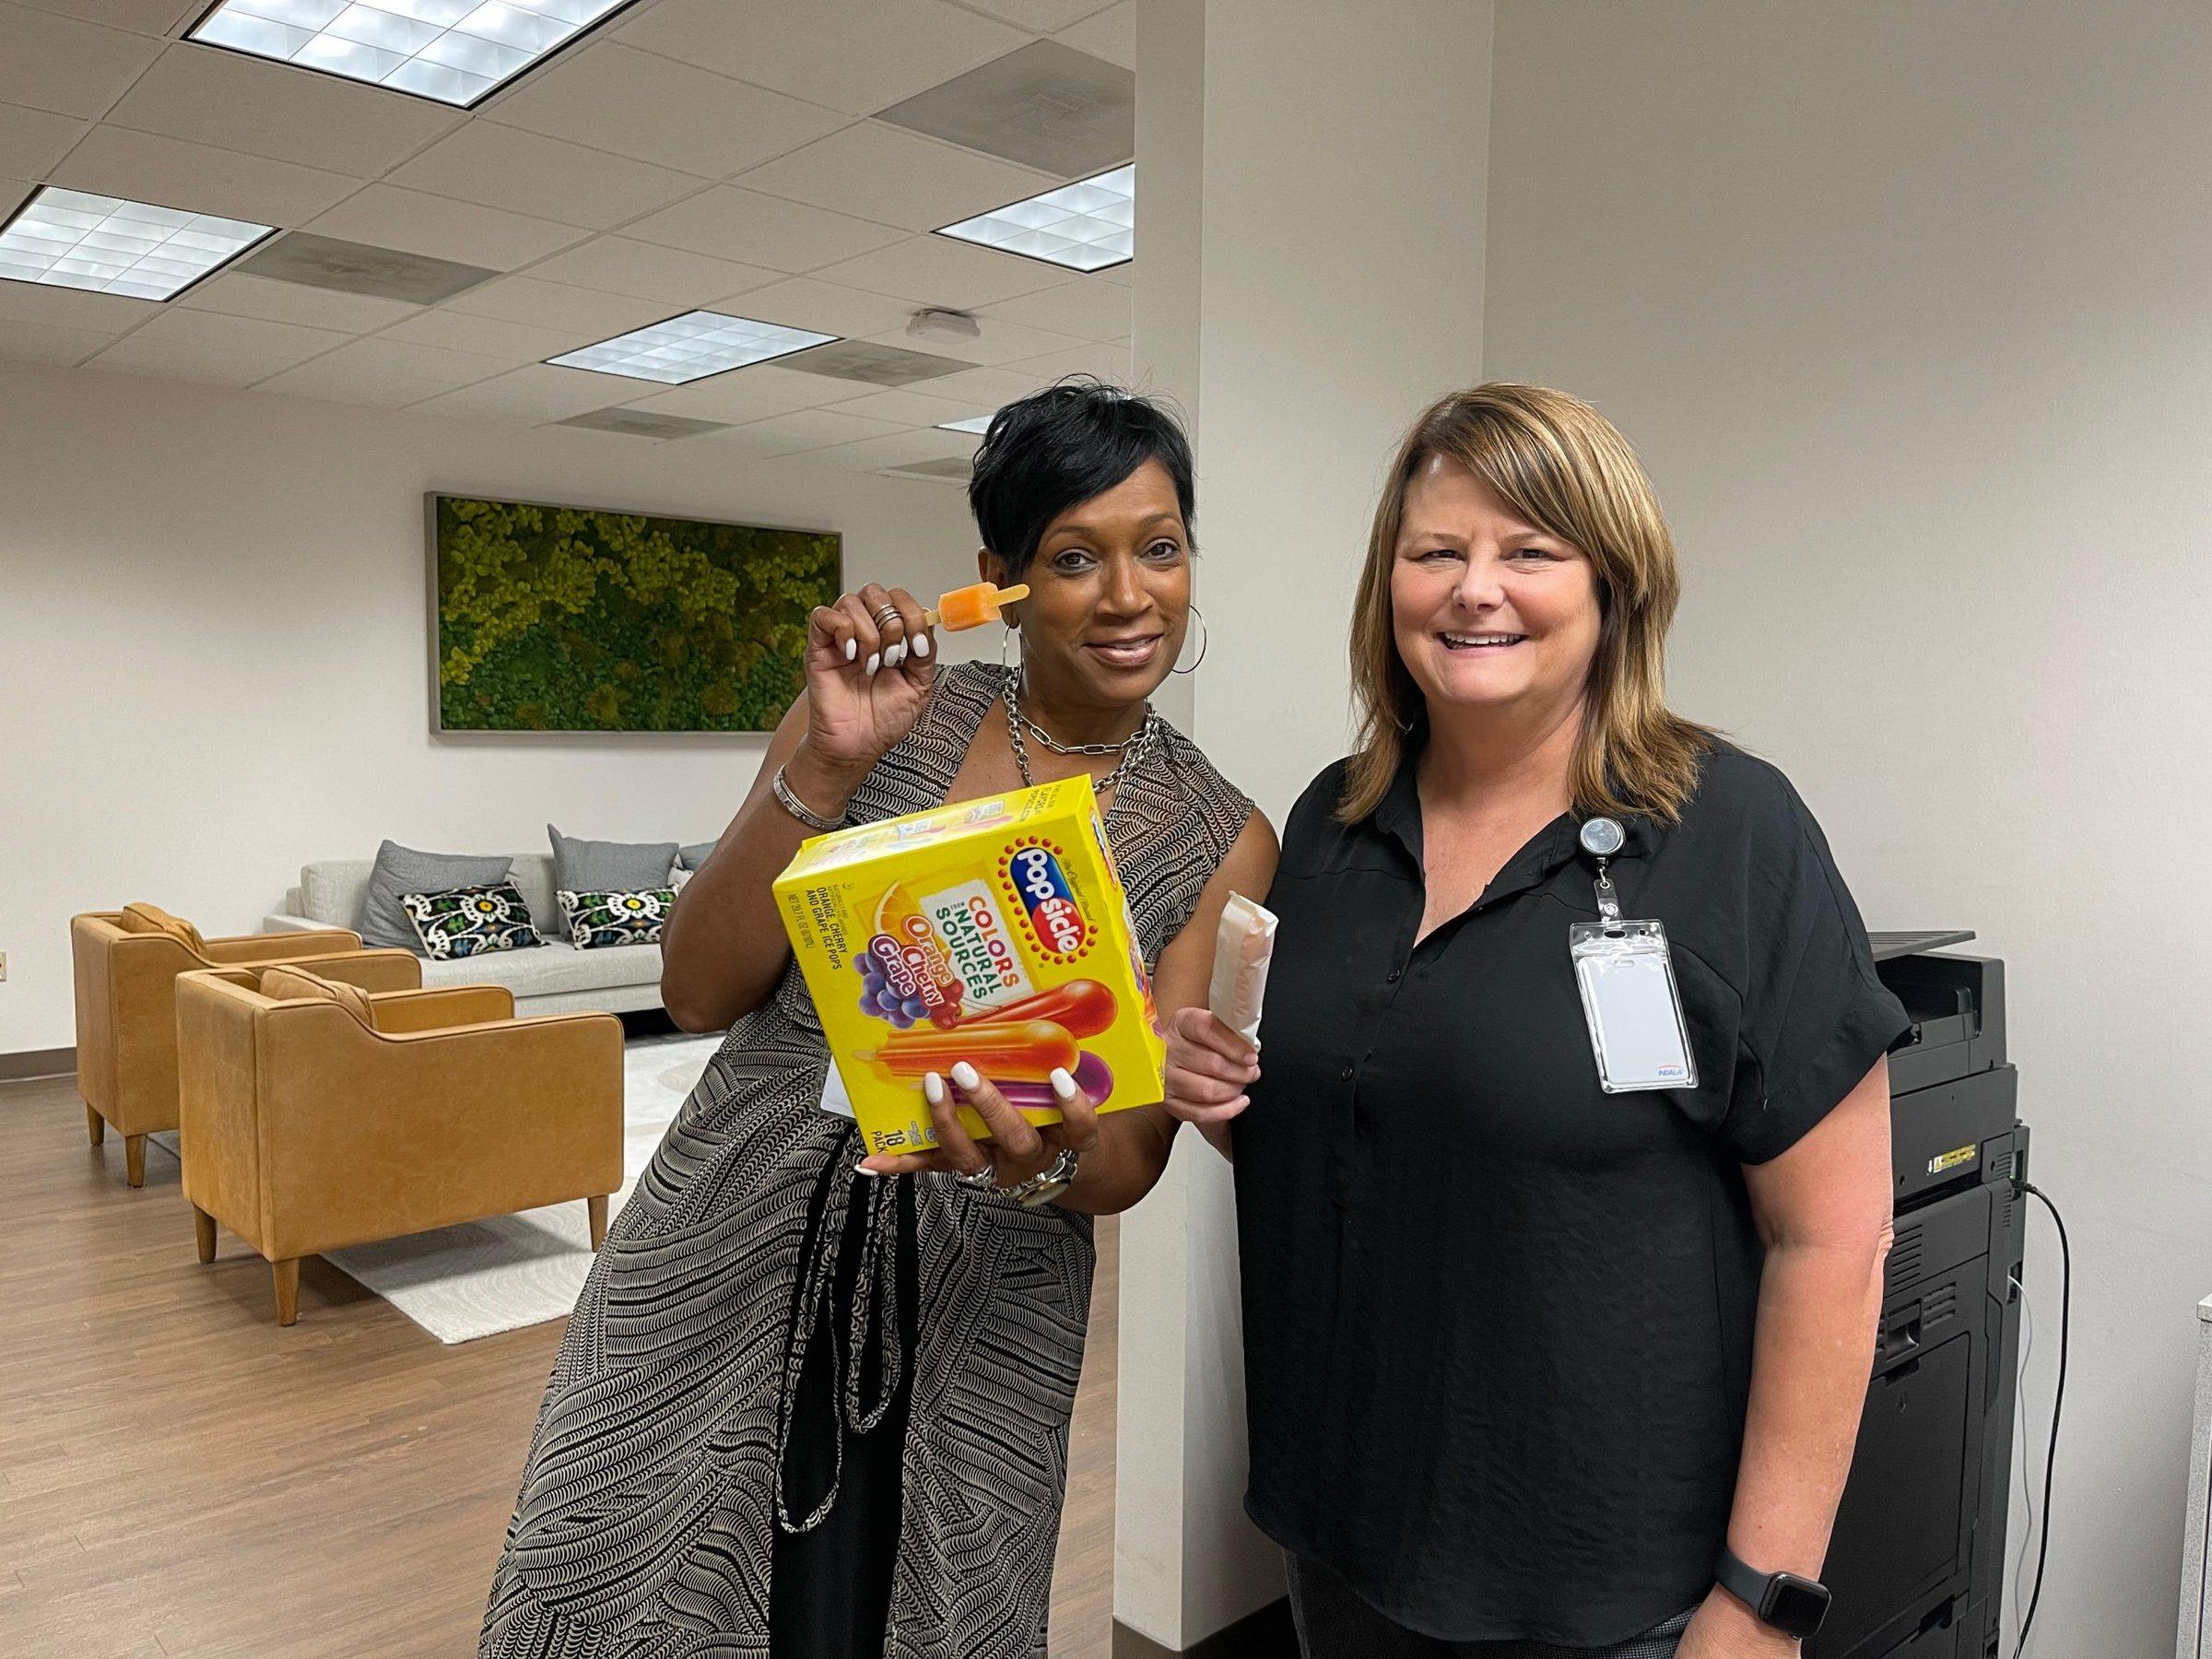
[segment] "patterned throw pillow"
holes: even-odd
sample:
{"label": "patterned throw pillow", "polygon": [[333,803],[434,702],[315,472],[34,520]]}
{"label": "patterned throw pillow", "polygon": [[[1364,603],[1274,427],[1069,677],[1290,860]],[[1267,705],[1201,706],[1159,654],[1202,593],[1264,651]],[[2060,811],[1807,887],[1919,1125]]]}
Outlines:
{"label": "patterned throw pillow", "polygon": [[665,920],[674,904],[674,890],[665,888],[630,891],[559,891],[558,897],[568,921],[572,943],[580,949],[657,943]]}
{"label": "patterned throw pillow", "polygon": [[420,939],[424,954],[434,959],[453,959],[496,951],[530,947],[542,944],[525,902],[514,884],[505,882],[401,896],[400,902]]}

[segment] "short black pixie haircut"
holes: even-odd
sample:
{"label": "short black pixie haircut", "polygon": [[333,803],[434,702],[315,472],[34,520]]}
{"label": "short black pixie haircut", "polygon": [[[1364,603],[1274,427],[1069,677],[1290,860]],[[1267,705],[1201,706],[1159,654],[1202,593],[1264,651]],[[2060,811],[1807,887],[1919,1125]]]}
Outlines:
{"label": "short black pixie haircut", "polygon": [[1121,484],[1147,460],[1159,460],[1173,481],[1186,533],[1194,522],[1193,464],[1188,440],[1175,418],[1156,402],[1086,376],[1063,382],[1004,406],[996,413],[975,456],[968,497],[983,545],[1005,563],[1010,580],[1018,578],[1034,558],[1046,527],[1061,513]]}

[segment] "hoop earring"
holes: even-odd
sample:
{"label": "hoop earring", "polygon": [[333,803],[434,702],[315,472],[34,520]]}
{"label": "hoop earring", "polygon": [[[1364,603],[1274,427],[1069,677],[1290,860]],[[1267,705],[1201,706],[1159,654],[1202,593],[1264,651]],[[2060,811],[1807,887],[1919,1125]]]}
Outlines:
{"label": "hoop earring", "polygon": [[1016,672],[1016,666],[1006,660],[1009,641],[1018,643],[1018,627],[1009,624],[1002,631],[1000,657],[1001,668],[1009,673]]}
{"label": "hoop earring", "polygon": [[1203,662],[1210,644],[1210,631],[1198,606],[1194,605],[1189,607],[1193,616],[1197,617],[1201,629],[1201,650],[1198,658],[1187,667],[1171,667],[1171,674],[1186,675],[1195,672]]}

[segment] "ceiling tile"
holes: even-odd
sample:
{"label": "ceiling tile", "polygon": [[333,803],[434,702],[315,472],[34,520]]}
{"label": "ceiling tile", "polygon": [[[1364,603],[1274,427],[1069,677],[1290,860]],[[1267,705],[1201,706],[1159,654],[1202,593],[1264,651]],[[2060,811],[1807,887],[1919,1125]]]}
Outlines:
{"label": "ceiling tile", "polygon": [[[853,388],[850,382],[761,364],[734,371],[659,394],[626,399],[618,394],[606,401],[627,401],[633,406],[656,412],[707,419],[748,422],[840,401]],[[605,384],[618,387],[628,383],[645,390],[645,383],[599,377]]]}
{"label": "ceiling tile", "polygon": [[819,279],[912,300],[918,305],[973,310],[1065,280],[1064,272],[1041,263],[934,235],[921,235],[814,272]]}
{"label": "ceiling tile", "polygon": [[162,42],[146,36],[105,28],[47,11],[0,4],[0,103],[19,104],[52,112],[91,118],[101,116],[162,52]]}
{"label": "ceiling tile", "polygon": [[964,371],[928,382],[928,396],[957,399],[975,405],[971,413],[990,412],[1037,389],[1041,382],[1026,372],[987,368]]}
{"label": "ceiling tile", "polygon": [[606,406],[609,403],[608,387],[629,384],[587,371],[534,363],[453,392],[434,396],[414,406],[429,412],[488,416],[535,425],[562,419]]}
{"label": "ceiling tile", "polygon": [[825,210],[727,186],[709,190],[624,228],[626,236],[788,272],[805,272],[900,240],[898,229]]}
{"label": "ceiling tile", "polygon": [[528,276],[601,291],[653,300],[676,306],[698,307],[782,280],[782,272],[620,237],[600,236],[529,267]]}
{"label": "ceiling tile", "polygon": [[579,331],[529,324],[444,308],[424,312],[381,333],[379,338],[500,358],[506,367],[538,361],[594,342]]}
{"label": "ceiling tile", "polygon": [[805,145],[847,124],[852,117],[665,57],[604,41],[553,64],[484,107],[482,118],[690,172],[722,178]]}
{"label": "ceiling tile", "polygon": [[113,340],[114,335],[107,332],[18,321],[0,316],[0,360],[71,366],[86,359]]}
{"label": "ceiling tile", "polygon": [[808,458],[861,471],[950,457],[971,456],[980,440],[975,436],[929,429],[899,432],[810,453]]}
{"label": "ceiling tile", "polygon": [[270,157],[361,179],[373,179],[465,120],[458,111],[373,87],[209,46],[173,43],[126,94],[108,118],[119,125]]}
{"label": "ceiling tile", "polygon": [[913,230],[932,230],[1058,186],[1060,179],[873,123],[855,124],[743,174],[738,181],[744,187]]}
{"label": "ceiling tile", "polygon": [[89,129],[88,122],[14,104],[0,104],[0,174],[19,178],[43,178],[73,144]]}
{"label": "ceiling tile", "polygon": [[1054,40],[1038,40],[877,113],[880,122],[1050,175],[1055,182],[1092,176],[1129,161],[1135,148],[1135,76],[1129,71]]}
{"label": "ceiling tile", "polygon": [[174,302],[184,307],[353,334],[364,334],[413,315],[419,308],[403,301],[329,290],[234,271],[196,285]]}
{"label": "ceiling tile", "polygon": [[0,319],[46,325],[102,332],[112,337],[147,321],[161,310],[161,301],[14,280],[0,280]]}
{"label": "ceiling tile", "polygon": [[991,15],[1015,26],[1040,33],[1051,33],[1061,30],[1101,10],[1105,0],[966,0],[971,8]]}
{"label": "ceiling tile", "polygon": [[929,428],[947,422],[994,414],[998,405],[982,399],[948,399],[907,390],[893,389],[830,406],[836,412],[888,421],[908,428]]}
{"label": "ceiling tile", "polygon": [[900,429],[894,424],[822,409],[806,409],[732,429],[718,441],[734,443],[752,453],[766,456],[789,454],[892,434]]}
{"label": "ceiling tile", "polygon": [[120,29],[158,36],[171,34],[206,7],[207,0],[18,0],[23,5]]}
{"label": "ceiling tile", "polygon": [[1081,338],[1001,321],[982,320],[981,336],[971,340],[943,342],[917,340],[904,334],[903,327],[871,337],[875,342],[958,358],[970,364],[988,366],[1036,358],[1045,353],[1081,347],[1093,343]]}
{"label": "ceiling tile", "polygon": [[171,307],[165,309],[140,328],[101,353],[90,367],[241,387],[295,365],[345,341],[343,335],[289,324]]}
{"label": "ceiling tile", "polygon": [[591,343],[620,335],[672,315],[666,303],[546,281],[532,276],[509,276],[470,290],[447,303],[450,310],[581,335],[580,343]]}
{"label": "ceiling tile", "polygon": [[118,124],[369,179],[377,177],[465,118],[458,112],[421,100],[316,72],[196,44],[172,44],[118,103],[109,118]]}
{"label": "ceiling tile", "polygon": [[982,309],[983,319],[1016,324],[1091,340],[1113,340],[1126,336],[1131,327],[1131,293],[1128,288],[1087,277],[996,302]]}
{"label": "ceiling tile", "polygon": [[869,336],[903,328],[916,308],[905,300],[803,277],[791,277],[734,297],[730,305],[749,318],[848,338]]}
{"label": "ceiling tile", "polygon": [[871,113],[1023,44],[1030,38],[1020,30],[938,0],[817,0],[802,6],[784,0],[664,0],[618,30],[625,42],[853,114]]}
{"label": "ceiling tile", "polygon": [[1088,280],[1104,282],[1126,288],[1134,287],[1135,272],[1135,263],[1133,259],[1089,275]]}
{"label": "ceiling tile", "polygon": [[1131,354],[1126,347],[1099,343],[1041,355],[1005,365],[1009,371],[1033,375],[1041,386],[1067,374],[1089,374],[1115,384],[1127,385],[1131,376]]}
{"label": "ceiling tile", "polygon": [[512,127],[472,121],[388,174],[388,182],[498,208],[605,229],[697,190],[702,182],[695,177]]}
{"label": "ceiling tile", "polygon": [[135,200],[287,228],[299,226],[360,188],[357,180],[301,166],[102,124],[94,127],[52,174],[54,182]]}
{"label": "ceiling tile", "polygon": [[353,342],[258,382],[257,389],[295,394],[399,406],[501,374],[512,365],[493,359],[404,344],[381,337]]}
{"label": "ceiling tile", "polygon": [[529,263],[585,238],[582,229],[380,183],[371,185],[303,228],[324,235],[501,270]]}
{"label": "ceiling tile", "polygon": [[1056,38],[1062,42],[1134,71],[1135,67],[1135,0],[1124,0],[1059,32]]}

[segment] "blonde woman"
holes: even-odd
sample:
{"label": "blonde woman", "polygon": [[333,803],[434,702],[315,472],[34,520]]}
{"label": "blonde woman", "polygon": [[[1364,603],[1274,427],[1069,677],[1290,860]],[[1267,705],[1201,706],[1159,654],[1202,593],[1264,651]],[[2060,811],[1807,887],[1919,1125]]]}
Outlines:
{"label": "blonde woman", "polygon": [[[1234,1156],[1240,1208],[1253,1519],[1285,1548],[1308,1659],[1602,1653],[1611,1659],[1749,1659],[1794,1653],[1827,1604],[1818,1581],[1865,1390],[1890,1218],[1887,1050],[1908,1026],[1877,979],[1860,918],[1810,815],[1782,774],[1665,708],[1662,656],[1678,588],[1673,546],[1652,488],[1623,437],[1586,404],[1545,389],[1495,382],[1441,400],[1414,424],[1377,512],[1351,635],[1362,744],[1312,782],[1289,818],[1270,903],[1282,918],[1259,1053],[1198,1007],[1174,1017],[1167,1105]],[[1694,1084],[1606,1091],[1570,958],[1570,925],[1599,919],[1601,877],[1625,917],[1665,923]]]}

